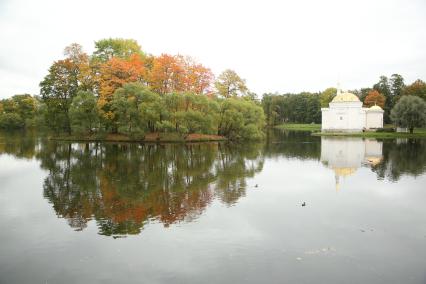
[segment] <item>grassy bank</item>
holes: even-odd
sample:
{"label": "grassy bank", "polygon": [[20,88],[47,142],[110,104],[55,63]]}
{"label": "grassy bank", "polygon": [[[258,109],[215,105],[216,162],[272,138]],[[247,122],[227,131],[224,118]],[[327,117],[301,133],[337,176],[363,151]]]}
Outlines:
{"label": "grassy bank", "polygon": [[283,124],[275,126],[274,127],[274,128],[279,129],[291,130],[298,131],[317,131],[321,130],[321,124],[303,124],[285,123],[287,124]]}
{"label": "grassy bank", "polygon": [[385,139],[400,138],[426,138],[426,129],[424,128],[420,128],[418,129],[414,129],[414,133],[410,134],[411,133],[391,132],[368,132],[348,133],[344,133],[338,132],[340,133],[328,132],[316,132],[311,135],[320,136],[329,136],[350,137],[354,137],[377,138]]}
{"label": "grassy bank", "polygon": [[49,139],[58,141],[81,142],[139,142],[154,143],[162,142],[175,143],[198,142],[204,142],[223,141],[227,140],[225,137],[217,135],[196,134],[192,134],[184,135],[177,133],[149,133],[142,137],[131,137],[126,135],[120,134],[92,135],[69,135],[49,137]]}

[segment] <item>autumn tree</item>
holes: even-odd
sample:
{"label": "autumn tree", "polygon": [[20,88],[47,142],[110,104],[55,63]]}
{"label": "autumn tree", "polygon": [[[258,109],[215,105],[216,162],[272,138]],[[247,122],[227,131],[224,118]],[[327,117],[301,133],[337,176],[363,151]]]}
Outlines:
{"label": "autumn tree", "polygon": [[403,95],[410,95],[417,96],[421,98],[426,101],[426,83],[423,81],[419,79],[407,86],[405,88],[403,91]]}
{"label": "autumn tree", "polygon": [[392,110],[391,115],[392,120],[396,125],[402,127],[407,127],[412,134],[415,127],[422,127],[426,125],[426,102],[420,98],[416,96],[403,96],[398,102]]}
{"label": "autumn tree", "polygon": [[161,55],[153,59],[152,68],[149,74],[149,83],[152,89],[156,92],[162,95],[173,92],[178,91],[184,91],[186,83],[185,80],[185,74],[184,63],[181,57],[173,56],[166,54],[161,54]]}
{"label": "autumn tree", "polygon": [[245,83],[245,80],[239,77],[237,73],[233,70],[227,69],[219,75],[215,83],[216,90],[220,96],[227,98],[241,96],[245,95],[247,93],[248,89]]}
{"label": "autumn tree", "polygon": [[184,91],[199,94],[206,94],[210,92],[212,83],[214,76],[210,69],[196,62],[193,58],[189,57],[180,57],[181,62],[183,63],[185,75],[184,82]]}
{"label": "autumn tree", "polygon": [[106,124],[109,127],[114,120],[114,115],[111,109],[110,102],[115,91],[123,86],[124,84],[132,82],[146,82],[146,70],[142,59],[138,54],[134,54],[128,59],[124,59],[113,57],[101,66],[101,72],[99,78],[99,93],[98,106],[100,113]]}
{"label": "autumn tree", "polygon": [[376,105],[381,106],[379,107],[384,108],[385,104],[386,98],[376,90],[371,90],[366,97],[364,101],[364,106],[369,107]]}

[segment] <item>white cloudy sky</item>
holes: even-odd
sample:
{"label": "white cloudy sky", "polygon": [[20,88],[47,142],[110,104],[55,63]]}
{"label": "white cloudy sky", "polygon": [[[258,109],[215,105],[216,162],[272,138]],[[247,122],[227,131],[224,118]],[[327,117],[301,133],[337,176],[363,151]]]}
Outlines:
{"label": "white cloudy sky", "polygon": [[316,91],[335,85],[339,79],[342,87],[348,89],[370,86],[383,74],[389,76],[394,73],[402,74],[408,83],[418,78],[426,79],[426,0],[381,1],[359,0],[350,1],[312,0],[276,1],[268,0],[250,1],[190,0],[120,1],[58,0],[0,0],[0,99],[19,93],[39,94],[38,83],[46,74],[48,67],[53,61],[62,57],[63,48],[73,42],[81,43],[87,52],[93,52],[93,41],[108,37],[135,38],[146,52],[158,55],[164,53],[191,55],[218,74],[227,67],[233,69],[247,80],[249,88],[260,94],[266,92],[285,92]]}

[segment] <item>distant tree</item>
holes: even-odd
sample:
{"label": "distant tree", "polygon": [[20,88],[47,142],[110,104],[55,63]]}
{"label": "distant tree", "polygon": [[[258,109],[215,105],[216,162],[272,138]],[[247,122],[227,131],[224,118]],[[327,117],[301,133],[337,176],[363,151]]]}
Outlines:
{"label": "distant tree", "polygon": [[403,91],[403,95],[410,95],[417,96],[421,98],[426,101],[426,83],[423,81],[419,79],[407,86],[405,88]]}
{"label": "distant tree", "polygon": [[378,83],[374,84],[373,89],[377,90],[380,93],[387,97],[391,95],[391,91],[389,81],[387,77],[385,76],[380,76],[380,79]]}
{"label": "distant tree", "polygon": [[97,108],[95,95],[91,92],[84,91],[80,91],[73,99],[70,108],[70,112],[71,126],[73,131],[82,133],[87,132],[92,132],[92,129],[96,127],[99,120]]}
{"label": "distant tree", "polygon": [[[31,126],[37,111],[37,102],[36,98],[28,94],[23,94],[21,95],[15,95],[11,98],[2,100],[0,102],[0,114],[5,113],[9,113],[18,114],[20,118],[24,123],[24,127]],[[13,117],[9,117],[10,119],[14,119]]]}
{"label": "distant tree", "polygon": [[274,94],[263,94],[262,101],[262,105],[266,119],[266,123],[268,126],[272,126],[276,124],[277,111],[277,105],[275,102],[275,98],[278,96]]}
{"label": "distant tree", "polygon": [[364,102],[365,100],[365,99],[369,93],[369,92],[373,90],[372,88],[362,88],[357,92],[358,98],[359,96],[360,101]]}
{"label": "distant tree", "polygon": [[401,75],[397,74],[392,74],[391,78],[390,79],[390,85],[391,93],[394,98],[397,98],[401,96],[405,86],[403,77]]}
{"label": "distant tree", "polygon": [[0,114],[0,129],[7,129],[7,130],[23,128],[25,124],[24,125],[24,120],[16,113],[2,113],[4,114]]}
{"label": "distant tree", "polygon": [[215,86],[219,95],[226,98],[241,96],[245,95],[247,93],[248,89],[246,85],[245,80],[239,77],[237,73],[233,70],[227,69],[219,75],[215,83]]}
{"label": "distant tree", "polygon": [[244,96],[243,94],[243,98],[248,100],[255,101],[255,102],[258,101],[258,97],[256,93],[255,92],[247,91],[247,92]]}
{"label": "distant tree", "polygon": [[320,96],[320,101],[321,107],[325,107],[324,108],[329,106],[329,104],[335,96],[337,92],[337,90],[338,89],[330,87],[332,88],[328,88],[321,93]]}
{"label": "distant tree", "polygon": [[379,107],[384,108],[385,104],[386,98],[376,90],[371,90],[366,97],[364,101],[364,106],[369,107],[376,105],[381,106]]}
{"label": "distant tree", "polygon": [[386,99],[384,108],[384,120],[385,124],[390,122],[390,112],[393,106],[393,101],[391,89],[388,78],[385,76],[380,76],[380,78],[379,82],[374,85],[373,89],[377,90],[380,94],[384,95]]}
{"label": "distant tree", "polygon": [[409,129],[412,134],[415,127],[422,127],[426,125],[426,102],[420,98],[416,96],[403,96],[393,108],[391,114],[392,121],[398,126],[405,127]]}

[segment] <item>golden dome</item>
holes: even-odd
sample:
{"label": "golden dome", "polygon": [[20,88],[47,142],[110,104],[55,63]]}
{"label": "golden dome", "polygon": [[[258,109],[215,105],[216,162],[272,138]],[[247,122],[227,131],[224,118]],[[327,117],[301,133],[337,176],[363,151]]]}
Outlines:
{"label": "golden dome", "polygon": [[343,92],[345,93],[339,93],[333,98],[332,102],[360,102],[359,98],[354,94],[347,92]]}
{"label": "golden dome", "polygon": [[379,106],[375,105],[373,106],[372,106],[367,110],[372,111],[383,111],[383,109]]}
{"label": "golden dome", "polygon": [[341,176],[349,176],[356,172],[356,169],[354,168],[334,168],[334,172],[335,170],[336,175]]}

